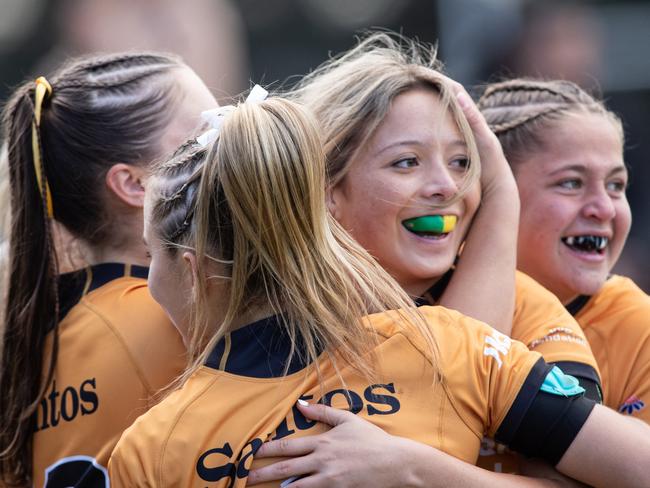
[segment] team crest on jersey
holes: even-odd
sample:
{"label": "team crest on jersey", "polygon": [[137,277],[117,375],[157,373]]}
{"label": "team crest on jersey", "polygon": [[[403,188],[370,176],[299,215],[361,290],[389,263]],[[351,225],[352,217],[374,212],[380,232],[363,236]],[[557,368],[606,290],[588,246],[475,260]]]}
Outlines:
{"label": "team crest on jersey", "polygon": [[621,413],[626,413],[630,415],[645,408],[645,403],[641,399],[634,395],[632,395],[619,407],[618,411]]}

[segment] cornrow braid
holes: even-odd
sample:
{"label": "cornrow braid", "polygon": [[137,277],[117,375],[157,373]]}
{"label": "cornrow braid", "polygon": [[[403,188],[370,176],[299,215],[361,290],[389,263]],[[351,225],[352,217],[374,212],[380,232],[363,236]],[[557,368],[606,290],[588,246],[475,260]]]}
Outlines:
{"label": "cornrow braid", "polygon": [[478,106],[491,128],[499,138],[505,154],[510,163],[515,163],[525,159],[525,155],[543,147],[545,142],[544,136],[546,131],[569,113],[586,112],[601,114],[609,118],[620,131],[622,138],[622,126],[618,117],[606,109],[603,103],[587,93],[574,83],[563,80],[548,81],[519,78],[488,85],[478,102]]}
{"label": "cornrow braid", "polygon": [[178,245],[186,244],[184,237],[192,223],[203,163],[207,155],[207,150],[192,140],[182,145],[167,161],[157,164],[153,169],[154,178],[150,182],[149,191],[155,195],[155,203],[151,211],[153,218],[158,224],[160,236],[173,253]]}
{"label": "cornrow braid", "polygon": [[510,130],[516,129],[518,127],[534,121],[536,119],[543,117],[550,116],[554,113],[565,109],[565,106],[561,105],[554,106],[550,106],[540,107],[540,111],[526,114],[512,120],[501,123],[490,123],[489,125],[492,131],[498,136]]}
{"label": "cornrow braid", "polygon": [[[516,79],[499,83],[495,83],[488,86],[483,93],[483,97],[488,97],[497,92],[537,92],[535,91],[545,92],[563,99],[570,100],[569,95],[560,90],[548,85],[547,82],[536,80]],[[565,82],[568,84],[571,82]],[[559,83],[564,83],[560,81]]]}
{"label": "cornrow braid", "polygon": [[82,71],[90,71],[107,70],[117,65],[124,65],[128,66],[149,64],[164,64],[168,65],[180,62],[180,58],[174,55],[167,53],[156,53],[146,52],[132,53],[119,53],[97,58],[92,58],[83,63],[76,64],[77,68]]}

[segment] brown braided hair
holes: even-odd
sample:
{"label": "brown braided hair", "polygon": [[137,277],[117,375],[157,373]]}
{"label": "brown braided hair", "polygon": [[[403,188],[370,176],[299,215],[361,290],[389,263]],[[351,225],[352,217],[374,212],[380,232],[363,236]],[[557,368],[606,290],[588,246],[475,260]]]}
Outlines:
{"label": "brown braided hair", "polygon": [[[176,78],[170,73],[184,65],[176,57],[154,53],[129,53],[72,60],[49,79],[53,90],[43,101],[41,122],[37,134],[41,157],[41,171],[49,186],[53,202],[54,218],[76,237],[90,244],[113,242],[115,233],[111,226],[113,219],[107,208],[103,181],[109,168],[117,162],[142,165],[159,156],[161,132],[167,127],[178,97]],[[0,486],[32,486],[32,456],[34,415],[51,382],[57,358],[59,311],[58,268],[46,203],[37,183],[32,154],[31,129],[34,113],[35,82],[29,80],[16,90],[3,111],[3,137],[7,143],[11,193],[11,225],[9,279],[5,307],[5,322],[0,370]],[[46,338],[52,332],[52,354],[44,358]]]}
{"label": "brown braided hair", "polygon": [[622,123],[619,118],[605,107],[603,102],[590,95],[573,82],[561,80],[550,81],[520,78],[489,84],[478,102],[478,106],[488,123],[499,139],[509,163],[515,164],[526,159],[527,155],[544,148],[546,141],[544,137],[546,131],[569,113],[590,113],[601,114],[611,120],[623,139]]}

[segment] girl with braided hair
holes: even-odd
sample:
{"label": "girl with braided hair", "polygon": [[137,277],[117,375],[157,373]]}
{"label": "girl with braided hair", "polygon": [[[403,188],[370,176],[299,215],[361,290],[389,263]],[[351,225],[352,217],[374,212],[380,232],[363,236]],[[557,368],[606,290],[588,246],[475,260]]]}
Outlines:
{"label": "girl with braided hair", "polygon": [[623,157],[624,136],[621,121],[602,103],[571,82],[516,79],[488,85],[479,102],[480,109],[500,141],[517,181],[521,202],[518,256],[518,266],[558,296],[582,327],[591,345],[601,370],[604,404],[623,413],[650,423],[650,298],[628,278],[610,274],[624,246],[631,223],[631,215],[625,192],[628,174]]}
{"label": "girl with braided hair", "polygon": [[[106,476],[107,459],[122,431],[154,402],[154,395],[182,371],[186,352],[178,333],[148,293],[145,282],[149,259],[142,241],[142,211],[145,178],[149,163],[174,149],[199,123],[198,112],[216,106],[216,101],[194,72],[173,56],[153,53],[131,53],[75,59],[60,69],[48,80],[41,77],[17,88],[3,112],[4,139],[7,143],[11,198],[10,264],[0,374],[0,484],[11,486],[109,486]],[[61,226],[74,237],[88,267],[59,275],[53,227]]]}
{"label": "girl with braided hair", "polygon": [[[417,307],[392,277],[333,219],[326,206],[325,159],[317,121],[304,107],[285,99],[275,97],[224,109],[211,135],[184,145],[171,160],[156,167],[146,189],[144,236],[152,257],[149,284],[153,296],[162,304],[187,342],[191,365],[183,376],[184,385],[137,419],[118,442],[109,464],[112,486],[225,486],[244,487],[250,480],[251,470],[269,462],[256,456],[266,441],[291,438],[292,451],[280,455],[308,454],[326,426],[310,417],[348,424],[355,414],[368,420],[365,436],[348,438],[346,450],[356,452],[339,476],[329,477],[309,455],[280,464],[279,474],[317,475],[285,482],[282,486],[549,486],[545,481],[486,472],[468,463],[477,459],[481,432],[499,432],[521,450],[555,461],[562,471],[590,483],[610,484],[615,477],[621,486],[646,485],[650,480],[641,460],[650,455],[650,430],[628,425],[624,418],[582,396],[577,381],[544,362],[539,355],[480,322],[441,307]],[[605,440],[622,452],[617,456],[591,448]],[[539,433],[547,429],[556,436],[550,442]],[[321,405],[305,406],[307,400]]]}
{"label": "girl with braided hair", "polygon": [[[599,375],[596,362],[580,327],[554,295],[525,274],[515,270],[519,213],[517,187],[497,139],[463,88],[440,73],[432,50],[413,41],[378,32],[362,39],[356,47],[328,61],[301,80],[289,95],[312,108],[323,130],[328,164],[328,205],[334,217],[359,241],[418,303],[442,305],[487,322],[542,354],[545,359],[577,378],[589,398],[599,401]],[[265,446],[258,456],[273,455],[277,443]],[[434,225],[440,218],[453,220],[454,225],[438,228]],[[518,465],[511,460],[501,471],[518,472]],[[493,450],[494,440],[485,438],[483,451]]]}

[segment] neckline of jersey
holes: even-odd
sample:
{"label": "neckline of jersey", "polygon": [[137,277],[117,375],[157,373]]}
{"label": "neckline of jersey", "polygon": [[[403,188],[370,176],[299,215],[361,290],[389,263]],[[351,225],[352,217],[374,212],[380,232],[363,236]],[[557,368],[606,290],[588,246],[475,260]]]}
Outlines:
{"label": "neckline of jersey", "polygon": [[109,262],[111,263],[102,263],[59,275],[58,279],[59,295],[59,321],[63,320],[69,312],[81,299],[85,295],[117,279],[124,277],[134,277],[143,279],[147,279],[149,267],[120,263]]}
{"label": "neckline of jersey", "polygon": [[[254,322],[229,333],[217,343],[205,362],[205,366],[212,369],[224,371],[233,375],[256,378],[279,378],[285,376],[285,369],[291,350],[291,340],[284,326],[281,315],[274,315]],[[286,376],[299,372],[308,366],[306,349],[300,336],[297,336],[294,353],[286,370]],[[321,355],[322,350],[318,350],[316,354]]]}

